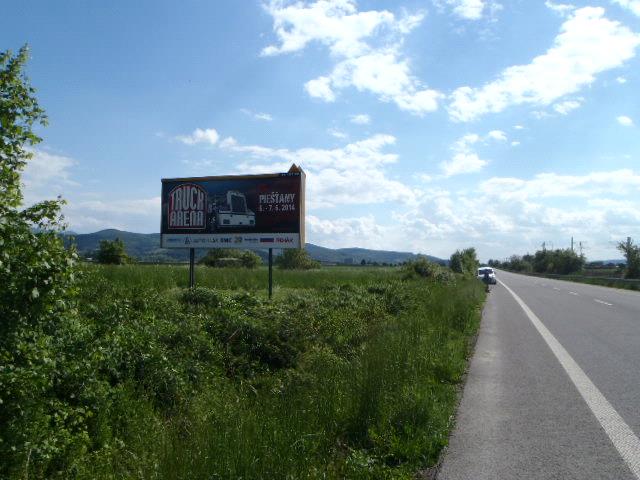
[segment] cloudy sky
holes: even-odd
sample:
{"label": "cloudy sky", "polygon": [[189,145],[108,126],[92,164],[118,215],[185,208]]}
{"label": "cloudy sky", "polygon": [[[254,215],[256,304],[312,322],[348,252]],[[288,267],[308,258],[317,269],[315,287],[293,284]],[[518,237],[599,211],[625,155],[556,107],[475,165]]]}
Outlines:
{"label": "cloudy sky", "polygon": [[278,0],[118,1],[106,2],[28,0],[4,4],[0,49],[16,49],[29,42],[32,56],[28,72],[51,121],[24,176],[27,202],[62,194],[67,199],[66,218],[72,231],[89,232],[111,227],[139,232],[158,232],[160,179],[166,177],[286,171],[294,161],[307,171],[307,241],[329,247],[355,246],[421,252],[446,257],[455,249],[474,245],[484,260],[533,251],[544,241],[557,248],[569,246],[571,236],[584,243],[588,258],[618,258],[614,243],[629,236],[640,238],[640,0],[596,0],[572,4],[538,0],[339,0],[293,1]]}

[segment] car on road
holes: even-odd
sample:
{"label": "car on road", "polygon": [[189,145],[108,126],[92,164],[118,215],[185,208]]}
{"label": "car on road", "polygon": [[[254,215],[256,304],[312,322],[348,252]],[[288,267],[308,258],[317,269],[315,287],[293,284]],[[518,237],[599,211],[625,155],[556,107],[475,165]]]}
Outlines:
{"label": "car on road", "polygon": [[497,282],[494,270],[490,267],[481,267],[478,269],[477,278],[480,280],[484,280],[485,271],[488,271],[489,277],[489,283],[494,285],[498,283]]}

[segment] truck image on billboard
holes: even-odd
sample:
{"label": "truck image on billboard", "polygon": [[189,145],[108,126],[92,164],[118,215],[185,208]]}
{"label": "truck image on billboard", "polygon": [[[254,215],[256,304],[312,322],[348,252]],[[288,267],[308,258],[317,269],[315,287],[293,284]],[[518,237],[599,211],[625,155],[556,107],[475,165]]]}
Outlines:
{"label": "truck image on billboard", "polygon": [[253,249],[276,248],[299,248],[304,245],[304,197],[305,175],[301,169],[293,165],[289,172],[273,174],[162,179],[161,247],[166,248],[238,248]]}

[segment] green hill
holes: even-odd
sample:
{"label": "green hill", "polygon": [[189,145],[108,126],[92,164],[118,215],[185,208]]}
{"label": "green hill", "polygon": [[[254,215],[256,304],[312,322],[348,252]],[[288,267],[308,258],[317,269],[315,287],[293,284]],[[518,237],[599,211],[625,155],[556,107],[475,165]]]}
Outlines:
{"label": "green hill", "polygon": [[[113,240],[118,238],[123,241],[128,254],[140,261],[153,262],[177,262],[188,261],[188,249],[160,249],[160,237],[158,233],[148,234],[136,233],[110,229],[87,234],[65,233],[65,241],[69,244],[74,243],[82,256],[91,257],[97,249],[101,240]],[[307,243],[305,246],[311,257],[325,264],[351,264],[358,265],[364,260],[368,263],[379,263],[396,264],[416,258],[416,253],[374,250],[359,248],[350,248],[332,249]],[[267,260],[268,250],[256,251],[263,259]],[[431,260],[437,262],[444,262],[440,258],[426,255]],[[198,258],[205,254],[206,250],[195,250]]]}

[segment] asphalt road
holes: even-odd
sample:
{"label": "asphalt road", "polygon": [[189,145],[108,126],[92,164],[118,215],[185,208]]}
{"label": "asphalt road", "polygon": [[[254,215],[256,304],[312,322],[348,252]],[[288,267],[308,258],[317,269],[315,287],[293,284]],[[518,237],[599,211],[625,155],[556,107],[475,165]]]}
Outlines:
{"label": "asphalt road", "polygon": [[[640,480],[640,334],[640,293],[568,282],[497,272],[500,284],[493,286],[486,305],[476,347],[456,419],[456,425],[437,480],[525,479],[599,479]],[[524,307],[514,297],[509,289],[519,298]]]}

